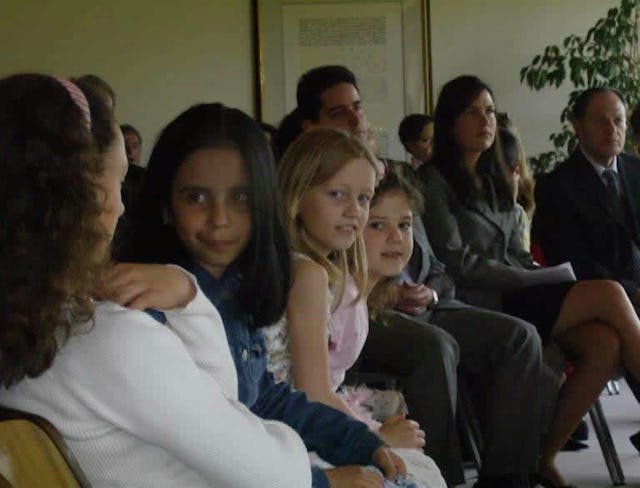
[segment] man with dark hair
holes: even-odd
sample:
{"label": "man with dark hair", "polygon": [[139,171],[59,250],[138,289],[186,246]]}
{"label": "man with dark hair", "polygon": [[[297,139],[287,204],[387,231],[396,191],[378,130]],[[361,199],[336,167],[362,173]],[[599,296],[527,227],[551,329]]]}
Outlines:
{"label": "man with dark hair", "polygon": [[128,170],[122,185],[122,200],[125,207],[125,212],[120,220],[114,240],[114,247],[116,249],[130,238],[131,228],[131,214],[142,186],[146,171],[146,168],[140,165],[142,145],[142,138],[138,130],[130,124],[124,124],[119,127],[123,135],[128,163]]}
{"label": "man with dark hair", "polygon": [[[372,324],[367,341],[361,354],[362,368],[371,371],[383,371],[399,377],[411,416],[417,420],[428,436],[424,451],[435,460],[448,484],[452,486],[465,482],[455,420],[458,361],[463,371],[475,373],[490,385],[481,389],[482,397],[493,411],[484,417],[483,428],[486,442],[484,460],[477,488],[525,488],[529,486],[529,473],[535,470],[536,460],[543,423],[542,403],[553,400],[555,384],[543,390],[540,386],[542,373],[540,340],[532,325],[513,317],[469,306],[456,300],[453,282],[433,253],[420,219],[414,219],[414,252],[406,271],[406,283],[398,286],[397,310],[385,315],[386,326]],[[297,91],[298,109],[304,131],[316,126],[328,126],[348,130],[366,140],[367,124],[355,75],[344,66],[322,66],[309,71],[300,78]]]}
{"label": "man with dark hair", "polygon": [[329,65],[315,68],[303,74],[299,80],[297,90],[297,101],[299,114],[302,120],[302,129],[306,130],[314,126],[327,126],[346,129],[365,140],[367,139],[367,120],[363,110],[356,77],[347,67],[335,65]]}
{"label": "man with dark hair", "polygon": [[[623,152],[626,130],[626,103],[623,95],[612,87],[586,89],[575,101],[571,114],[571,121],[579,144],[570,157],[545,177],[540,178],[536,190],[537,209],[534,219],[535,236],[539,241],[546,261],[552,265],[570,260],[578,279],[610,279],[618,281],[624,288],[637,311],[640,312],[640,160]],[[640,389],[635,380],[626,376],[636,398],[640,399]]]}
{"label": "man with dark hair", "polygon": [[120,126],[120,128],[123,134],[127,158],[130,165],[140,166],[140,162],[142,149],[142,138],[138,130],[130,124],[124,124]]}
{"label": "man with dark hair", "polygon": [[406,151],[410,153],[412,157],[411,164],[415,171],[423,164],[429,161],[432,155],[434,127],[434,121],[433,117],[423,114],[411,114],[403,119],[399,125],[398,136]]}

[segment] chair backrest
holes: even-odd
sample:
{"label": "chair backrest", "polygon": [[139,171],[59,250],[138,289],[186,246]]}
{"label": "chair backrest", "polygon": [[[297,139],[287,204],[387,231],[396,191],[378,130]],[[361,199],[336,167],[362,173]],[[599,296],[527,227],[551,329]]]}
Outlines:
{"label": "chair backrest", "polygon": [[51,423],[39,416],[16,410],[0,407],[0,475],[6,479],[0,478],[0,486],[11,486],[15,488],[61,487],[66,488],[89,488],[90,484],[59,433]]}

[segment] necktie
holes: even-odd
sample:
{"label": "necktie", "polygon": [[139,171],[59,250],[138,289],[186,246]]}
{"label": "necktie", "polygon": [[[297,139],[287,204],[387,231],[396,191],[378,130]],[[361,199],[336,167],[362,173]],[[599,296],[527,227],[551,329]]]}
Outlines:
{"label": "necktie", "polygon": [[612,200],[615,209],[623,218],[623,208],[622,195],[619,181],[616,172],[611,169],[605,169],[602,174],[603,178],[605,179],[607,191]]}
{"label": "necktie", "polygon": [[[606,187],[616,213],[625,222],[627,226],[631,226],[630,213],[626,211],[626,208],[621,189],[619,179],[617,173],[610,169],[605,169],[602,174],[606,182]],[[630,267],[631,275],[634,279],[640,279],[640,250],[633,240],[626,236],[620,236],[621,243],[628,241],[630,249],[628,255],[630,259],[625,267],[625,263],[620,263],[623,268]]]}

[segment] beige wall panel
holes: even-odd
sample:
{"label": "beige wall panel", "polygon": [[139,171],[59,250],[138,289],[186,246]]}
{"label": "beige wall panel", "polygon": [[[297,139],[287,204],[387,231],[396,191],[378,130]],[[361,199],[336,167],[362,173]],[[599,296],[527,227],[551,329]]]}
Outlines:
{"label": "beige wall panel", "polygon": [[0,75],[22,71],[48,72],[60,75],[77,75],[92,72],[104,77],[117,91],[117,115],[120,122],[129,122],[141,130],[144,140],[144,162],[147,157],[159,129],[182,110],[195,103],[205,101],[220,101],[253,114],[253,70],[251,38],[250,5],[249,0],[162,0],[156,1],[126,0],[0,0]]}

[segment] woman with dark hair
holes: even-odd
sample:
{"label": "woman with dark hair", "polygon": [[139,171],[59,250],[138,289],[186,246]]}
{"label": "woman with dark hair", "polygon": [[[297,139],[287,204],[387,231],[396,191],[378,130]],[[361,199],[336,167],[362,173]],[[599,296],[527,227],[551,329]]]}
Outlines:
{"label": "woman with dark hair", "polygon": [[219,104],[200,104],[192,107],[181,114],[162,130],[150,157],[147,175],[133,222],[136,233],[128,260],[178,264],[193,272],[204,292],[220,311],[238,374],[239,399],[255,414],[264,419],[283,421],[298,432],[310,451],[316,451],[323,459],[341,468],[326,469],[312,468],[313,486],[326,487],[354,486],[364,478],[383,481],[377,476],[354,465],[375,464],[391,478],[405,466],[367,426],[325,405],[309,402],[303,393],[293,391],[287,383],[276,383],[266,368],[267,353],[261,329],[277,321],[285,311],[291,280],[291,260],[289,245],[281,218],[275,169],[268,143],[258,123],[242,112]]}
{"label": "woman with dark hair", "polygon": [[120,486],[188,487],[309,486],[310,480],[306,450],[298,436],[284,424],[261,421],[237,401],[237,378],[220,316],[198,287],[193,277],[176,267],[154,266],[145,269],[154,276],[156,285],[141,289],[137,283],[123,283],[117,288],[121,299],[133,308],[164,308],[168,326],[162,326],[145,313],[110,303],[93,301],[103,272],[118,279],[129,274],[125,266],[105,271],[111,238],[123,209],[119,190],[127,168],[122,136],[105,101],[84,86],[42,75],[16,75],[0,80],[0,190],[3,197],[0,206],[0,372],[4,388],[0,390],[0,404],[46,417],[60,431],[93,487]]}
{"label": "woman with dark hair", "polygon": [[640,323],[622,287],[613,281],[572,281],[572,273],[562,273],[562,268],[539,269],[518,236],[512,186],[503,157],[497,157],[492,153],[501,149],[492,90],[483,82],[474,76],[461,76],[445,84],[439,97],[435,113],[434,162],[422,171],[426,202],[425,224],[437,255],[444,261],[454,277],[460,297],[471,304],[492,307],[534,323],[544,343],[554,340],[574,362],[574,370],[563,384],[556,409],[540,459],[541,480],[545,486],[561,486],[565,483],[554,463],[554,458],[613,373],[623,364],[636,378],[640,378]]}

